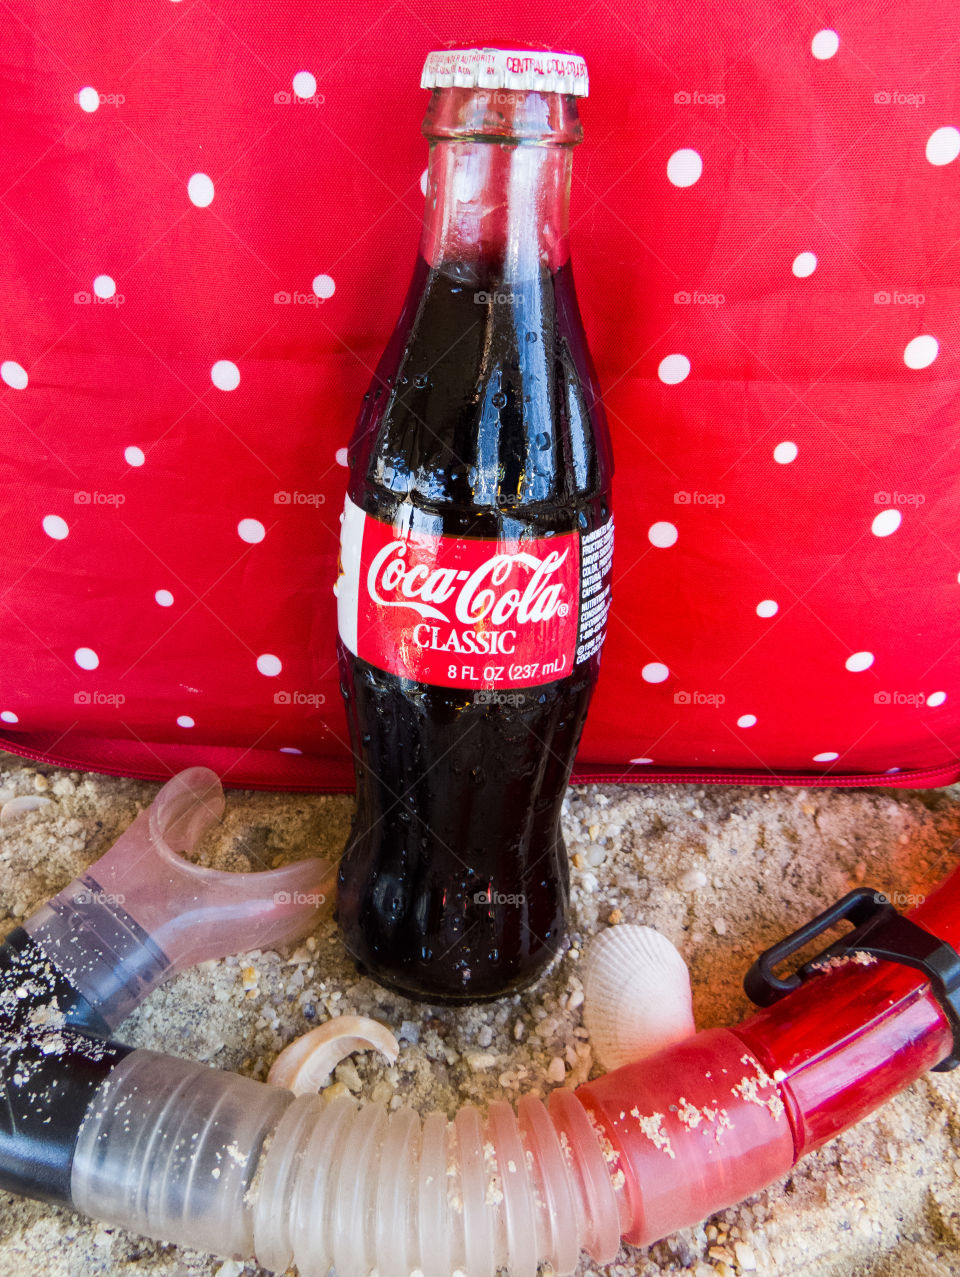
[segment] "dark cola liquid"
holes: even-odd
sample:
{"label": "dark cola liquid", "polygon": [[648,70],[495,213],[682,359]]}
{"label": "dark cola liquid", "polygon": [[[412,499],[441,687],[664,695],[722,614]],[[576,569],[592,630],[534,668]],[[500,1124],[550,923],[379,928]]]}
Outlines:
{"label": "dark cola liquid", "polygon": [[[538,687],[482,692],[427,685],[387,673],[357,658],[339,643],[339,665],[356,764],[357,810],[340,868],[337,915],[346,946],[360,966],[385,985],[432,1002],[496,997],[529,984],[556,955],[564,937],[569,871],[559,824],[560,809],[597,673],[599,655],[574,666],[569,677]],[[609,519],[609,444],[568,266],[521,284],[479,279],[467,265],[432,270],[420,259],[398,325],[364,402],[350,450],[350,498],[368,514],[389,522],[403,506],[411,527],[460,537],[507,538],[590,531]]]}

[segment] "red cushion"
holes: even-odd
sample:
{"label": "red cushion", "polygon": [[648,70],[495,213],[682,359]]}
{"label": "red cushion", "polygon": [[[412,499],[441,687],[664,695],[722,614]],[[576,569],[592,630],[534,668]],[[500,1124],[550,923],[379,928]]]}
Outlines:
{"label": "red cushion", "polygon": [[[0,490],[7,514],[0,572],[1,743],[75,765],[161,777],[185,762],[209,762],[232,784],[347,787],[352,773],[334,662],[334,579],[345,444],[372,368],[392,328],[416,254],[425,152],[419,70],[425,52],[443,42],[510,39],[572,47],[587,56],[592,82],[573,182],[574,261],[583,313],[606,399],[617,456],[615,598],[601,680],[577,764],[581,777],[698,775],[933,783],[955,776],[960,746],[960,449],[957,430],[958,320],[960,100],[948,44],[955,11],[946,0],[833,10],[837,48],[808,10],[773,4],[474,4],[469,23],[431,5],[248,3],[101,5],[32,0],[7,16],[0,102]],[[295,96],[293,77],[308,70],[318,86],[306,102]],[[675,527],[674,544],[651,544],[650,528]],[[113,296],[96,297],[97,277],[113,280]]]}

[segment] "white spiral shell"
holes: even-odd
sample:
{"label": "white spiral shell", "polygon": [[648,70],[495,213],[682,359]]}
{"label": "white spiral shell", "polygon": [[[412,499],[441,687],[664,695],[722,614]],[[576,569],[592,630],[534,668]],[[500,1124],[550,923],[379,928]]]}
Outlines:
{"label": "white spiral shell", "polygon": [[587,948],[584,983],[584,1020],[595,1056],[608,1071],[645,1057],[695,1033],[689,970],[679,952],[665,936],[649,926],[615,925],[594,937]]}

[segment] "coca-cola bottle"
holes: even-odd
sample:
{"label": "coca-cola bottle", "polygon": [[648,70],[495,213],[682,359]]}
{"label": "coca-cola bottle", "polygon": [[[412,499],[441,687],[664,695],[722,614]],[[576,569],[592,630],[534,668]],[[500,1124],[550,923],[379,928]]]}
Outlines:
{"label": "coca-cola bottle", "polygon": [[431,146],[421,251],[400,317],[363,403],[349,449],[349,485],[342,525],[338,594],[340,675],[355,759],[357,811],[339,872],[338,917],[345,945],[359,966],[385,985],[428,1001],[488,999],[525,986],[550,962],[564,940],[569,871],[560,828],[560,809],[597,675],[609,604],[612,540],[610,443],[572,281],[568,237],[572,149],[581,137],[576,98],[587,92],[586,66],[579,56],[479,48],[429,54],[421,82],[433,91],[423,128]]}

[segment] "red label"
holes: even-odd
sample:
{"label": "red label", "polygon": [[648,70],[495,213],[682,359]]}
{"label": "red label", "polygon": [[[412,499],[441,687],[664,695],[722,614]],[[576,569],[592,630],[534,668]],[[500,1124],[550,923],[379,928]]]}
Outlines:
{"label": "red label", "polygon": [[[538,686],[569,675],[573,669],[578,629],[580,568],[579,535],[573,534],[512,542],[427,535],[400,529],[363,514],[349,501],[344,520],[341,555],[343,574],[338,585],[341,636],[355,654],[374,666],[420,682],[458,688],[517,688]],[[355,570],[356,628],[351,627],[354,583],[347,579]],[[359,555],[354,538],[360,533]]]}

